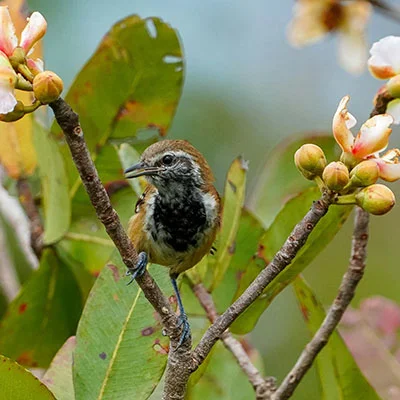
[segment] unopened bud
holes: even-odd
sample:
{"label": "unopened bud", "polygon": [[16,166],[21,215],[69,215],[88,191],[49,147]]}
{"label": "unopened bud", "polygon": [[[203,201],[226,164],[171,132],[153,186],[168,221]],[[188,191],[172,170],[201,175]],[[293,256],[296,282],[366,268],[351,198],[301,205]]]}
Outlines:
{"label": "unopened bud", "polygon": [[387,85],[387,89],[390,95],[394,97],[395,98],[400,98],[400,76],[398,75],[396,75],[389,80],[386,85]]}
{"label": "unopened bud", "polygon": [[384,185],[380,184],[375,184],[362,189],[356,196],[356,203],[362,208],[369,213],[376,215],[382,215],[390,211],[393,207],[395,203],[395,197],[393,193],[389,188]]}
{"label": "unopened bud", "polygon": [[341,190],[349,183],[349,172],[347,168],[342,162],[338,161],[336,162],[332,162],[324,169],[322,177],[325,183],[329,189],[339,192]]}
{"label": "unopened bud", "polygon": [[357,164],[350,173],[351,185],[355,187],[362,187],[369,186],[373,184],[378,180],[379,176],[379,168],[376,162],[372,160],[367,160]]}
{"label": "unopened bud", "polygon": [[48,104],[58,99],[63,89],[63,82],[60,77],[51,71],[45,71],[36,75],[33,81],[33,89],[36,99],[40,101],[43,104]]}
{"label": "unopened bud", "polygon": [[296,166],[306,179],[312,180],[317,176],[321,176],[327,162],[323,150],[319,146],[312,144],[305,144],[299,148],[296,152],[294,156],[295,164]]}
{"label": "unopened bud", "polygon": [[14,110],[6,114],[0,114],[0,121],[7,122],[13,122],[18,120],[22,118],[25,114],[25,109],[24,104],[20,101],[18,101],[14,108]]}

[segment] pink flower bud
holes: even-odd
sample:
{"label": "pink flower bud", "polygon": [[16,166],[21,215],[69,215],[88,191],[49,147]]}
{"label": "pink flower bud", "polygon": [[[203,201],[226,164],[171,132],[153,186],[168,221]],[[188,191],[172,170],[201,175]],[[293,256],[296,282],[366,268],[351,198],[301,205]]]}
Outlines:
{"label": "pink flower bud", "polygon": [[36,98],[43,104],[48,104],[58,99],[63,89],[63,82],[60,77],[51,71],[44,71],[35,76],[33,83],[33,90]]}
{"label": "pink flower bud", "polygon": [[294,158],[296,166],[306,179],[313,180],[317,176],[321,176],[324,169],[326,165],[326,158],[322,149],[316,145],[312,144],[305,144],[298,149],[295,154]]}
{"label": "pink flower bud", "polygon": [[349,183],[349,173],[348,169],[342,162],[338,161],[339,162],[332,162],[324,169],[322,177],[325,183],[329,189],[334,191],[339,192]]}
{"label": "pink flower bud", "polygon": [[356,203],[362,208],[369,213],[376,215],[382,215],[390,211],[393,207],[395,203],[395,197],[393,193],[389,188],[384,185],[380,184],[375,184],[362,189],[356,196]]}

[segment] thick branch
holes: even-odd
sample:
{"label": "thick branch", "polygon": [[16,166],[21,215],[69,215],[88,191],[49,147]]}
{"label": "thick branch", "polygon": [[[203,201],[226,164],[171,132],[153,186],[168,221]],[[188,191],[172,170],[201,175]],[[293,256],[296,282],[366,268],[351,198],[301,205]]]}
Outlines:
{"label": "thick branch", "polygon": [[[236,359],[239,365],[248,378],[249,381],[252,385],[255,391],[257,400],[264,400],[269,399],[275,387],[274,385],[275,381],[274,379],[265,379],[254,365],[251,360],[240,341],[235,338],[228,329],[222,334],[221,339],[224,345],[233,355]],[[204,286],[200,283],[192,286],[192,289],[205,311],[207,316],[212,324],[218,316],[214,302],[210,293],[208,293]]]}
{"label": "thick branch", "polygon": [[368,232],[369,214],[357,206],[355,218],[355,226],[353,236],[351,257],[348,269],[342,280],[338,294],[332,305],[321,326],[304,350],[293,368],[272,397],[273,400],[282,400],[290,398],[295,389],[310,367],[318,354],[327,343],[331,335],[339,323],[344,313],[354,296],[356,288],[364,274],[366,255],[366,249],[368,238]]}
{"label": "thick branch", "polygon": [[29,183],[26,179],[19,179],[17,182],[17,187],[19,199],[24,210],[30,222],[30,236],[31,246],[36,256],[37,256],[39,259],[43,248],[43,236],[44,230],[38,209],[33,198],[31,190]]}
{"label": "thick branch", "polygon": [[316,225],[327,212],[329,207],[333,200],[333,194],[329,192],[325,192],[319,200],[314,202],[311,208],[302,221],[297,224],[284,244],[267,267],[260,272],[260,273],[245,291],[221,316],[216,319],[214,324],[210,326],[193,352],[194,366],[196,368],[201,364],[209,353],[212,347],[223,333],[233,322],[257,297],[261,295],[263,291],[271,281],[289,265],[306,241],[308,237]]}
{"label": "thick branch", "polygon": [[[57,121],[63,131],[73,159],[87,193],[99,219],[103,224],[108,234],[114,243],[128,269],[135,269],[138,255],[130,240],[124,230],[117,214],[113,208],[109,198],[99,178],[98,173],[90,156],[79,121],[79,117],[63,99],[59,99],[49,105],[54,112]],[[148,272],[136,279],[144,294],[156,311],[160,314],[166,333],[170,336],[172,349],[176,348],[180,337],[180,329],[177,324],[177,318],[168,301]],[[181,391],[182,385],[180,381],[184,379],[183,391],[190,372],[188,367],[191,363],[190,353],[191,343],[188,339],[178,350],[169,352],[169,363],[175,366],[176,381],[170,382],[167,376],[166,386],[176,385]],[[166,400],[180,397],[166,397]]]}

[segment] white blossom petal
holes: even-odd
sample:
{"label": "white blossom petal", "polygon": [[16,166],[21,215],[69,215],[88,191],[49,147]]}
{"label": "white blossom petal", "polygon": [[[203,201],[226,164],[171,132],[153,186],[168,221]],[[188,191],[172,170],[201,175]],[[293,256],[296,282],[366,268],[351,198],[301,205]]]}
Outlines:
{"label": "white blossom petal", "polygon": [[6,114],[14,110],[15,107],[17,103],[13,90],[10,90],[10,87],[3,85],[0,82],[0,114]]}
{"label": "white blossom petal", "polygon": [[400,73],[400,37],[394,36],[388,36],[373,44],[370,50],[371,56],[368,61],[368,66],[372,75],[380,79],[387,79]]}
{"label": "white blossom petal", "polygon": [[38,12],[34,12],[30,17],[27,24],[21,34],[20,45],[25,51],[26,55],[34,44],[42,38],[46,32],[47,28],[47,23],[44,17]]}
{"label": "white blossom petal", "polygon": [[365,38],[363,32],[351,31],[349,32],[340,32],[339,37],[338,56],[340,65],[348,72],[354,74],[361,74],[366,66],[367,60],[367,46]]}
{"label": "white blossom petal", "polygon": [[11,56],[14,50],[17,45],[17,38],[15,34],[15,28],[13,23],[7,6],[0,6],[0,50],[8,56]]}
{"label": "white blossom petal", "polygon": [[391,182],[393,182],[399,179],[400,179],[400,163],[387,163],[380,159],[377,159],[376,161],[379,168],[379,176],[386,181]]}
{"label": "white blossom petal", "polygon": [[392,130],[388,127],[393,123],[393,117],[388,114],[380,114],[368,119],[362,126],[354,142],[352,152],[354,156],[360,159],[364,158],[374,153],[382,151],[387,147],[390,135]]}
{"label": "white blossom petal", "polygon": [[400,124],[400,99],[396,99],[394,100],[393,100],[388,103],[386,112],[392,116],[394,120],[394,122],[393,123],[397,125]]}
{"label": "white blossom petal", "polygon": [[0,51],[0,114],[5,114],[13,110],[17,102],[14,94],[14,90],[17,79],[17,76],[10,63],[6,54]]}
{"label": "white blossom petal", "polygon": [[332,128],[335,139],[340,146],[344,152],[351,152],[354,139],[353,135],[350,130],[356,123],[355,117],[347,111],[347,104],[350,99],[350,96],[346,96],[341,99],[336,112],[333,118]]}

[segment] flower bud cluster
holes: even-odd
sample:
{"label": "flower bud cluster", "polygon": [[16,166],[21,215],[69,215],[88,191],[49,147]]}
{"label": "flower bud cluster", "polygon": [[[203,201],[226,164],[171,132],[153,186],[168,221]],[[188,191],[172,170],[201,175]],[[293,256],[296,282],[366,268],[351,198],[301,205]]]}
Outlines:
{"label": "flower bud cluster", "polygon": [[[28,22],[23,30],[19,41],[15,34],[15,29],[7,6],[0,6],[1,35],[0,36],[0,121],[9,122],[15,121],[21,118],[26,114],[34,111],[40,106],[44,104],[48,104],[55,100],[60,96],[63,89],[63,82],[53,71],[43,71],[43,60],[30,58],[33,47],[45,34],[47,27],[46,21],[40,13],[35,12],[28,18]],[[15,93],[16,89],[33,92],[35,99],[33,104],[25,105],[18,100]]]}
{"label": "flower bud cluster", "polygon": [[301,173],[306,179],[315,181],[322,190],[329,190],[338,193],[336,204],[356,204],[368,212],[375,215],[382,215],[390,211],[393,207],[395,203],[395,198],[393,193],[389,188],[384,185],[376,183],[379,177],[379,168],[377,162],[371,159],[362,160],[355,165],[339,161],[334,161],[328,164],[323,150],[319,147],[313,144],[305,144],[297,150],[294,157],[296,166]]}

